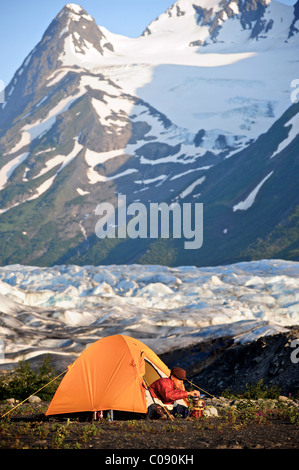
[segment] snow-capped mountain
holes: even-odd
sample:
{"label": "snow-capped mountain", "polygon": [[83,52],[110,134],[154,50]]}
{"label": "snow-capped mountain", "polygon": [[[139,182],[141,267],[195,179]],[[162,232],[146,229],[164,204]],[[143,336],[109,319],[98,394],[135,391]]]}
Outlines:
{"label": "snow-capped mountain", "polygon": [[[79,5],[67,4],[51,23],[41,40],[24,61],[5,90],[6,101],[0,110],[0,199],[1,264],[15,263],[49,265],[65,263],[96,264],[141,262],[167,264],[216,264],[255,257],[284,256],[295,260],[298,255],[296,170],[298,149],[298,104],[291,101],[291,83],[298,75],[298,4],[288,7],[277,2],[251,1],[180,0],[151,23],[140,38],[128,38],[111,33],[103,26],[98,26],[90,15]],[[119,194],[126,195],[127,203],[140,202],[147,205],[153,202],[202,202],[204,206],[204,245],[195,253],[184,249],[180,240],[122,239],[99,240],[94,233],[97,221],[96,206],[106,200],[116,205]]]}
{"label": "snow-capped mountain", "polygon": [[192,47],[203,46],[210,51],[228,50],[232,53],[232,45],[238,50],[257,50],[290,40],[294,35],[293,25],[294,13],[288,6],[275,1],[264,0],[254,1],[225,0],[221,1],[215,0],[198,0],[191,2],[187,0],[179,0],[148,26],[143,34],[162,34],[166,31],[180,37],[180,42]]}
{"label": "snow-capped mountain", "polygon": [[[104,34],[94,21],[81,7],[69,4],[59,13],[49,26],[38,44],[25,59],[22,65],[16,72],[12,80],[6,89],[6,101],[2,107],[5,112],[1,114],[2,122],[7,121],[11,115],[14,119],[17,113],[22,113],[27,105],[31,112],[33,105],[41,106],[40,102],[35,102],[40,90],[45,101],[46,97],[43,93],[51,88],[52,82],[57,83],[68,71],[67,67],[72,54],[74,58],[72,65],[77,66],[91,64],[99,60],[105,55],[106,51],[113,50],[113,46],[107,41]],[[57,74],[61,66],[65,66],[64,73]]]}

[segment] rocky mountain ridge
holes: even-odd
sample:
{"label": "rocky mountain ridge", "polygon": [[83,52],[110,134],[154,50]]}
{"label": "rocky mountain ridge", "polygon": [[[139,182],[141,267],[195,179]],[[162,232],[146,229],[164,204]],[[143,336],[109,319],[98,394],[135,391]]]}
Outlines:
{"label": "rocky mountain ridge", "polygon": [[178,364],[188,371],[189,380],[210,394],[218,396],[225,391],[242,394],[250,387],[255,387],[259,382],[262,390],[276,388],[287,397],[292,396],[297,396],[299,387],[298,373],[299,361],[298,347],[299,341],[299,332],[298,327],[291,327],[289,332],[266,336],[246,344],[235,344],[228,338],[223,337],[206,343],[200,343],[191,347],[171,352],[163,355],[163,360],[171,366]]}

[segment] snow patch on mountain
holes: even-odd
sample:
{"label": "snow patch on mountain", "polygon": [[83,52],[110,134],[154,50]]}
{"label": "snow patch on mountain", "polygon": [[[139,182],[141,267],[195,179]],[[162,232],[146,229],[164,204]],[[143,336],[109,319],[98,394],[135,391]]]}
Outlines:
{"label": "snow patch on mountain", "polygon": [[25,161],[29,154],[29,152],[25,152],[11,160],[0,169],[0,190],[4,188],[11,175],[12,175],[14,171],[21,163]]}
{"label": "snow patch on mountain", "polygon": [[234,212],[238,210],[246,210],[250,208],[253,204],[255,200],[257,195],[261,188],[265,183],[271,176],[272,176],[273,172],[272,170],[249,194],[244,201],[242,201],[232,207]]}
{"label": "snow patch on mountain", "polygon": [[[74,138],[74,146],[71,152],[67,155],[57,155],[47,162],[46,166],[34,179],[39,177],[46,173],[56,166],[60,165],[55,174],[43,182],[40,186],[36,188],[33,195],[28,197],[22,201],[14,204],[4,209],[0,210],[0,214],[5,212],[26,202],[31,201],[39,197],[51,188],[57,176],[78,154],[82,150],[83,146],[78,142],[78,138]],[[7,173],[6,182],[1,173],[1,171],[6,171],[6,166],[0,171],[0,182],[3,177],[3,184],[5,187],[5,184],[15,168],[25,160],[28,156],[30,152],[26,152],[26,153],[20,156],[15,158],[10,164],[15,161],[16,162],[14,166]],[[23,180],[27,181],[26,176]]]}

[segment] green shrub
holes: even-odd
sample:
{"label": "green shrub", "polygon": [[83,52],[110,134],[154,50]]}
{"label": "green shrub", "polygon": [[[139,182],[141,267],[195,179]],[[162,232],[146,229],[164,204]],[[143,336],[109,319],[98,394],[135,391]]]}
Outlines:
{"label": "green shrub", "polygon": [[[12,371],[0,376],[0,401],[9,398],[14,398],[19,400],[23,400],[36,393],[41,388],[57,376],[57,375],[50,365],[50,360],[48,356],[45,356],[41,365],[37,372],[33,371],[29,362],[25,360],[20,360],[17,367]],[[51,400],[58,386],[59,381],[55,380],[37,394],[43,400]]]}
{"label": "green shrub", "polygon": [[241,393],[234,393],[229,390],[231,389],[226,389],[222,394],[224,397],[232,399],[233,398],[240,398],[253,399],[255,400],[260,398],[263,399],[278,399],[279,395],[281,395],[281,391],[277,385],[273,385],[272,387],[269,387],[263,383],[263,379],[260,379],[257,383],[250,385],[246,384],[246,390]]}
{"label": "green shrub", "polygon": [[275,385],[271,387],[264,385],[263,380],[264,379],[260,379],[256,384],[252,385],[250,385],[246,384],[246,390],[244,394],[243,395],[244,398],[254,399],[258,399],[260,398],[265,399],[267,398],[278,399],[279,395],[281,394],[281,390]]}

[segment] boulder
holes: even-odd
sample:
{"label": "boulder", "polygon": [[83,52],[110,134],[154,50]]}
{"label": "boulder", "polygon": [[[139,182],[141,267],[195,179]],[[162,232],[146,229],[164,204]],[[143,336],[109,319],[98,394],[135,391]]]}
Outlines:
{"label": "boulder", "polygon": [[212,406],[207,407],[204,411],[203,414],[206,417],[218,417],[218,412],[216,408]]}
{"label": "boulder", "polygon": [[34,396],[30,396],[28,400],[29,403],[38,403],[42,401],[38,396],[32,395]]}

